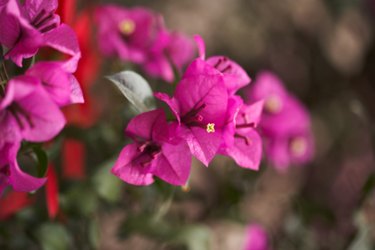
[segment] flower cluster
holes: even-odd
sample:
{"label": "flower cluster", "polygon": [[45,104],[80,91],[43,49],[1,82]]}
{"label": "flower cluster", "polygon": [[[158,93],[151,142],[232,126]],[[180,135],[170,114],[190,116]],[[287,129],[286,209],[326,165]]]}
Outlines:
{"label": "flower cluster", "polygon": [[[0,8],[0,47],[7,52],[2,57],[11,61],[1,63],[0,110],[0,194],[9,184],[16,191],[28,192],[37,189],[45,183],[46,178],[37,178],[23,172],[17,162],[17,155],[23,140],[31,142],[44,142],[50,140],[60,132],[65,124],[65,117],[59,108],[70,104],[83,102],[81,90],[77,81],[73,75],[80,57],[80,52],[75,34],[71,28],[64,24],[60,23],[60,18],[55,13],[58,4],[56,0],[27,0],[22,4],[16,0],[1,1]],[[12,61],[21,68],[23,64],[23,59],[35,56],[41,47],[50,47],[70,57],[65,61],[41,61],[33,64],[26,70],[22,69],[23,74],[9,77],[5,66]]]}
{"label": "flower cluster", "polygon": [[168,82],[174,81],[174,69],[181,70],[182,67],[192,59],[194,51],[192,41],[180,32],[170,32],[165,26],[162,16],[148,9],[140,7],[130,8],[125,8],[114,5],[104,5],[96,8],[95,17],[98,27],[98,36],[99,48],[102,54],[106,56],[115,56],[126,62],[131,62],[140,65],[147,74],[155,77],[159,77]]}
{"label": "flower cluster", "polygon": [[277,169],[284,170],[288,167],[294,164],[298,165],[307,163],[312,158],[314,149],[313,135],[311,129],[311,123],[309,113],[297,99],[285,89],[280,79],[270,72],[262,72],[258,74],[255,82],[248,92],[247,96],[250,102],[255,102],[260,100],[264,100],[264,109],[259,126],[261,130],[264,140],[266,155]]}
{"label": "flower cluster", "polygon": [[185,185],[190,174],[191,160],[193,155],[207,167],[216,154],[227,155],[234,159],[239,166],[256,170],[258,169],[261,156],[261,140],[255,129],[259,121],[263,106],[263,100],[250,105],[245,104],[239,96],[235,94],[240,88],[250,83],[250,78],[240,66],[225,56],[216,56],[205,59],[205,49],[203,40],[199,36],[195,36],[201,55],[189,65],[178,84],[172,97],[164,93],[156,93],[155,96],[166,103],[173,114],[174,118],[168,122],[164,110],[158,109],[143,113],[132,119],[126,129],[126,135],[132,139],[133,143],[126,146],[122,151],[112,170],[114,174],[126,182],[136,185],[150,185],[156,176],[174,185]]}

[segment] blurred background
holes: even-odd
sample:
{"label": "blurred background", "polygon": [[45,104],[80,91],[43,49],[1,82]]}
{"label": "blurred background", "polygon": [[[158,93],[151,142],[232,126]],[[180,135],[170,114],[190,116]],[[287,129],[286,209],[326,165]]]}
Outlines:
{"label": "blurred background", "polygon": [[[229,1],[177,0],[152,1],[141,0],[137,1],[110,1],[125,6],[144,6],[162,14],[169,29],[181,31],[189,35],[200,34],[206,41],[207,55],[226,55],[241,65],[253,79],[260,70],[271,70],[283,80],[287,89],[301,100],[311,113],[316,146],[314,161],[304,167],[290,167],[285,173],[279,173],[264,162],[258,172],[238,168],[230,158],[216,157],[208,170],[195,161],[188,188],[176,188],[160,182],[148,187],[136,187],[125,184],[108,173],[122,147],[128,142],[123,133],[124,126],[134,115],[132,108],[116,88],[102,77],[125,69],[139,70],[133,66],[100,58],[81,61],[81,65],[91,65],[83,74],[88,104],[65,111],[72,117],[70,123],[48,151],[57,172],[59,209],[54,216],[49,216],[45,190],[39,190],[15,209],[0,213],[0,249],[187,249],[191,250],[216,249],[242,249],[246,238],[246,226],[254,222],[265,227],[271,249],[294,250],[335,249],[365,250],[375,249],[375,164],[374,160],[375,126],[375,0],[235,0]],[[77,20],[84,11],[107,1],[77,1],[76,10],[71,18]],[[89,22],[80,26],[71,22],[80,37],[93,24]],[[163,90],[165,83],[146,76],[154,90]],[[83,41],[94,45],[91,49],[95,52],[95,36],[88,35]],[[65,165],[77,166],[82,170],[66,170]]]}

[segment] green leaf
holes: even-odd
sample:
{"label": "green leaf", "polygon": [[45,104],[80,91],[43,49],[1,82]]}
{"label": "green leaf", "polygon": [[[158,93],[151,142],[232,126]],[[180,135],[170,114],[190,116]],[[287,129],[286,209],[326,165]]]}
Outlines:
{"label": "green leaf", "polygon": [[136,109],[139,113],[145,112],[151,110],[155,108],[155,100],[153,96],[153,92],[149,84],[143,77],[136,73],[132,71],[122,71],[122,72],[112,75],[105,77],[109,80],[114,83],[124,96],[128,99],[131,104],[133,104]]}
{"label": "green leaf", "polygon": [[183,228],[177,238],[178,241],[183,242],[187,245],[189,250],[204,250],[209,249],[209,243],[210,231],[207,227],[200,225],[191,225],[184,228]]}
{"label": "green leaf", "polygon": [[120,179],[111,174],[110,170],[114,164],[114,160],[111,160],[107,162],[101,167],[100,167],[94,177],[94,186],[99,196],[108,202],[112,202],[113,203],[119,200],[121,195],[122,185],[122,183]]}
{"label": "green leaf", "polygon": [[72,249],[72,240],[71,236],[66,229],[62,226],[58,224],[52,223],[46,223],[41,226],[37,231],[37,237],[40,242],[41,242],[42,248],[44,250],[63,250]]}
{"label": "green leaf", "polygon": [[33,145],[32,148],[38,162],[38,177],[44,177],[46,174],[48,166],[48,158],[47,154],[42,148],[40,145]]}

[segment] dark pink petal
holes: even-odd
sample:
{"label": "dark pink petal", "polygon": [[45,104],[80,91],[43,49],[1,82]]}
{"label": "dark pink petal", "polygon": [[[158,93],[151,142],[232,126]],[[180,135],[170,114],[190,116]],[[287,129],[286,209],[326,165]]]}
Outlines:
{"label": "dark pink petal", "polygon": [[256,131],[251,129],[252,130],[245,131],[245,133],[238,134],[234,140],[234,144],[226,148],[226,154],[235,160],[236,163],[241,167],[256,170],[258,170],[262,154],[262,141],[260,137]]}
{"label": "dark pink petal", "polygon": [[164,102],[167,104],[175,116],[179,124],[180,123],[181,123],[180,117],[179,104],[177,100],[173,97],[169,97],[167,94],[159,92],[158,92],[154,94],[155,97]]}
{"label": "dark pink petal", "polygon": [[29,175],[25,173],[19,168],[18,164],[15,160],[10,166],[10,171],[9,182],[15,191],[26,192],[30,192],[40,188],[40,187],[44,185],[47,179],[48,178],[37,178]]}
{"label": "dark pink petal", "polygon": [[199,113],[203,117],[202,124],[215,123],[215,127],[222,127],[225,122],[225,115],[227,111],[227,105],[228,95],[221,76],[217,75],[211,75],[209,76],[200,75],[188,77],[181,80],[176,89],[175,98],[179,101],[181,116],[182,116],[201,105],[206,105]]}
{"label": "dark pink petal", "polygon": [[199,160],[206,166],[208,166],[210,162],[214,157],[218,150],[222,142],[222,135],[221,131],[217,131],[213,133],[209,133],[204,129],[199,127],[195,127],[187,128],[182,127],[181,135],[186,141],[190,149],[190,152]]}
{"label": "dark pink petal", "polygon": [[234,61],[222,56],[214,56],[207,59],[206,62],[215,68],[219,71],[223,73],[224,81],[227,88],[230,93],[234,93],[239,89],[245,86],[250,83],[251,79],[243,68],[235,62]]}
{"label": "dark pink petal", "polygon": [[37,15],[43,10],[47,13],[49,13],[53,12],[57,9],[58,5],[58,1],[56,0],[25,0],[24,5],[25,10],[26,10],[30,20],[34,19],[36,16]]}
{"label": "dark pink petal", "polygon": [[167,141],[169,136],[168,132],[169,133],[166,121],[166,118],[163,110],[159,109],[143,113],[133,118],[129,123],[126,129],[126,134],[135,139],[138,137],[144,140]]}
{"label": "dark pink petal", "polygon": [[79,47],[77,38],[75,33],[73,29],[68,26],[62,23],[60,26],[44,34],[43,33],[44,45],[51,47],[72,57],[64,63],[64,69],[68,72],[72,73],[76,71],[78,62],[81,56],[81,53]]}
{"label": "dark pink petal", "polygon": [[250,105],[243,104],[237,116],[236,117],[236,125],[238,130],[243,130],[256,128],[258,125],[261,119],[264,103],[262,100]]}
{"label": "dark pink petal", "polygon": [[70,103],[70,96],[71,94],[69,74],[63,70],[60,63],[50,62],[41,62],[37,63],[31,68],[27,70],[26,75],[30,75],[35,77],[39,79],[43,83],[42,84],[49,94],[51,98],[57,105],[62,106]]}
{"label": "dark pink petal", "polygon": [[171,184],[176,185],[182,185],[186,184],[190,173],[191,163],[191,156],[188,145],[183,141],[179,141],[181,142],[175,145],[165,143],[162,147],[162,153],[158,156],[156,165],[155,166],[154,174],[163,180]]}
{"label": "dark pink petal", "polygon": [[233,144],[234,142],[234,136],[236,129],[236,119],[240,110],[240,109],[243,105],[243,101],[241,97],[233,95],[229,97],[228,102],[228,107],[226,116],[227,118],[226,123],[223,130],[223,139],[224,143],[223,147],[229,146]]}
{"label": "dark pink petal", "polygon": [[137,185],[149,185],[154,182],[153,175],[149,172],[145,171],[145,169],[142,165],[134,163],[133,161],[139,154],[138,146],[134,143],[128,145],[124,147],[119,156],[114,166],[111,171],[115,175],[124,181],[130,184]]}
{"label": "dark pink petal", "polygon": [[2,12],[0,12],[0,28],[1,26],[0,33],[0,43],[4,45],[8,48],[12,48],[17,41],[20,35],[21,31],[21,27],[19,21],[16,17],[12,15],[8,15]]}
{"label": "dark pink petal", "polygon": [[11,59],[17,66],[22,67],[22,62],[23,58],[29,58],[35,55],[42,44],[42,37],[40,33],[36,30],[30,27],[26,26],[21,26],[21,31],[19,35],[19,39],[17,43],[11,48],[5,56],[6,59]]}
{"label": "dark pink petal", "polygon": [[81,104],[85,102],[84,99],[82,90],[79,83],[74,75],[70,74],[69,76],[70,84],[70,99],[68,104]]}
{"label": "dark pink petal", "polygon": [[[12,80],[8,83],[8,87],[12,89],[13,87],[15,93],[14,100],[22,114],[18,114],[19,121],[17,122],[21,134],[24,139],[35,142],[40,142],[52,139],[55,136],[61,131],[65,124],[65,119],[59,108],[50,98],[47,93],[42,87],[35,84],[35,78],[24,76]],[[27,95],[20,95],[26,91],[24,90],[33,86],[33,91]]]}
{"label": "dark pink petal", "polygon": [[15,145],[9,148],[8,149],[9,168],[10,172],[9,179],[9,183],[13,188],[15,191],[26,192],[30,192],[35,190],[41,187],[46,182],[46,178],[37,178],[25,173],[19,168],[16,157],[17,157],[17,153],[19,148],[19,144],[13,144]]}

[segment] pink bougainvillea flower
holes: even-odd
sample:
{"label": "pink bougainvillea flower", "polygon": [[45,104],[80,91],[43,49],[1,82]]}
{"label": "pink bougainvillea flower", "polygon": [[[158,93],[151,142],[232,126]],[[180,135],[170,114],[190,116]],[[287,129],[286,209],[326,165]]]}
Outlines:
{"label": "pink bougainvillea flower", "polygon": [[236,96],[233,96],[228,104],[231,107],[227,110],[231,113],[227,116],[228,118],[224,142],[220,149],[220,153],[229,156],[235,160],[235,161],[240,167],[258,170],[262,153],[262,141],[258,133],[255,129],[259,122],[261,116],[263,105],[263,101],[260,101],[251,105],[242,104],[242,99]]}
{"label": "pink bougainvillea flower", "polygon": [[72,29],[64,24],[60,24],[60,19],[58,15],[54,14],[58,4],[57,0],[26,0],[22,6],[17,0],[10,0],[1,8],[0,19],[0,43],[9,49],[4,58],[13,60],[17,65],[21,67],[23,58],[28,58],[35,55],[41,46],[46,46],[51,47],[72,57],[63,66],[70,72],[75,72],[78,61],[80,57],[80,53],[76,37]]}
{"label": "pink bougainvillea flower", "polygon": [[296,131],[286,136],[281,136],[270,139],[265,137],[266,154],[269,158],[276,168],[282,171],[294,164],[298,165],[302,165],[308,163],[312,158],[314,154],[314,139],[311,130],[304,131]]}
{"label": "pink bougainvillea flower", "polygon": [[[186,140],[193,155],[205,165],[208,166],[210,162],[217,152],[223,140],[223,135],[226,119],[228,96],[224,83],[223,78],[220,74],[215,73],[216,70],[206,71],[200,70],[206,66],[204,61],[197,59],[189,66],[183,78],[177,86],[173,97],[171,98],[162,93],[156,93],[155,96],[169,105],[181,127],[179,128],[182,137]],[[196,69],[200,71],[199,74],[194,72]]]}
{"label": "pink bougainvillea flower", "polygon": [[252,224],[247,226],[246,233],[246,238],[244,250],[270,250],[271,248],[269,242],[267,233],[262,226],[261,226],[257,224]]}
{"label": "pink bougainvillea flower", "polygon": [[191,160],[191,155],[185,141],[175,136],[176,132],[174,126],[167,124],[165,115],[163,111],[160,109],[140,114],[131,120],[126,129],[126,134],[133,139],[134,142],[124,147],[111,172],[124,181],[134,185],[150,185],[154,180],[154,175],[169,183],[175,185],[182,185],[186,184],[190,172]]}
{"label": "pink bougainvillea flower", "polygon": [[160,77],[168,82],[174,81],[174,74],[173,67],[179,70],[193,58],[194,50],[192,41],[187,37],[180,33],[174,32],[169,32],[165,27],[163,19],[160,15],[144,8],[125,8],[114,5],[104,5],[96,9],[96,19],[99,29],[99,47],[102,53],[107,56],[118,56],[122,61],[137,63],[150,75],[156,77]]}
{"label": "pink bougainvillea flower", "polygon": [[17,153],[20,145],[19,141],[15,143],[5,143],[0,149],[0,193],[9,185],[16,191],[23,192],[30,192],[35,190],[41,187],[45,182],[47,178],[37,178],[23,172],[20,168],[17,162]]}
{"label": "pink bougainvillea flower", "polygon": [[261,118],[260,127],[265,140],[265,151],[267,156],[278,170],[284,169],[293,164],[301,164],[306,163],[312,158],[314,149],[313,137],[311,129],[311,122],[309,113],[299,101],[285,89],[280,79],[270,72],[261,72],[257,77],[255,83],[248,93],[249,100],[252,102],[260,100],[264,100],[264,111]]}
{"label": "pink bougainvillea flower", "polygon": [[43,142],[51,139],[59,133],[65,124],[65,119],[59,108],[51,99],[37,78],[23,75],[16,77],[9,81],[7,85],[5,97],[0,100],[0,116],[7,122],[0,122],[1,126],[11,127],[12,130],[22,138],[34,142]]}
{"label": "pink bougainvillea flower", "polygon": [[148,50],[156,39],[160,28],[158,23],[159,19],[155,13],[147,9],[138,7],[128,9],[114,5],[104,5],[96,8],[95,17],[98,27],[98,37],[99,47],[102,53],[107,56],[118,56],[121,60],[137,63],[142,63],[146,60]]}
{"label": "pink bougainvillea flower", "polygon": [[63,64],[56,62],[38,62],[26,71],[25,75],[29,75],[38,78],[42,84],[49,94],[51,98],[56,104],[60,106],[64,106],[69,104],[80,103],[84,103],[82,92],[80,86],[75,77],[64,69]]}
{"label": "pink bougainvillea flower", "polygon": [[[234,94],[237,90],[245,86],[251,82],[250,78],[246,72],[242,67],[232,60],[224,56],[213,56],[206,59],[206,61],[209,65],[213,67],[223,74],[225,84],[230,94]],[[195,35],[194,38],[198,46],[199,51],[200,59],[205,60],[205,44],[203,40],[199,35]]]}

